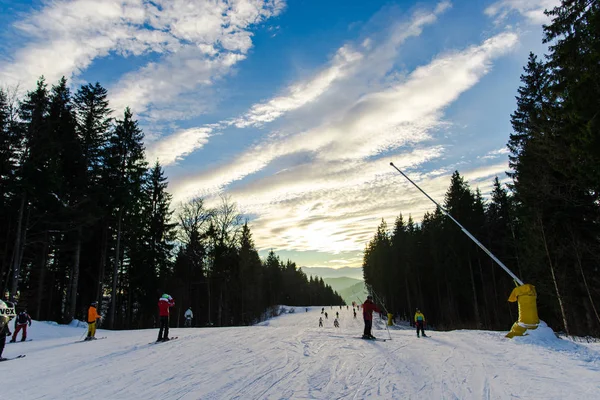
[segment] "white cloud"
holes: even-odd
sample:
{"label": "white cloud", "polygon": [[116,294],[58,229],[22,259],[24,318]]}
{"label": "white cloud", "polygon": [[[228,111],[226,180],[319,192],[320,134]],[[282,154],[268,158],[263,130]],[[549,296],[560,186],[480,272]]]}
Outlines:
{"label": "white cloud", "polygon": [[330,67],[324,70],[319,73],[309,81],[296,84],[289,88],[286,95],[277,97],[272,99],[268,102],[254,105],[248,113],[240,117],[231,122],[239,128],[255,125],[260,125],[274,120],[289,111],[294,110],[316,99],[326,91],[334,81],[341,79],[350,73],[351,68],[357,64],[363,58],[363,54],[357,51],[352,50],[349,46],[343,46],[337,52],[332,62]]}
{"label": "white cloud", "polygon": [[248,113],[231,122],[240,128],[255,125],[261,125],[274,120],[287,112],[295,110],[318,99],[322,95],[336,82],[365,71],[366,68],[379,64],[377,68],[390,67],[389,62],[397,55],[398,46],[405,42],[408,38],[420,35],[424,27],[435,22],[438,16],[450,7],[450,2],[445,1],[439,3],[432,12],[419,11],[414,14],[408,22],[396,24],[388,35],[388,40],[372,52],[372,40],[368,38],[364,39],[359,47],[347,44],[338,49],[329,66],[306,81],[297,83],[288,88],[285,94],[274,98],[264,103],[260,103],[253,106]]}
{"label": "white cloud", "polygon": [[212,133],[212,129],[208,127],[202,127],[183,130],[178,132],[159,142],[153,143],[148,146],[147,152],[147,159],[151,161],[155,160],[159,160],[162,165],[174,164],[188,154],[176,150],[179,148],[195,149],[204,146],[207,142]]}
{"label": "white cloud", "polygon": [[[156,0],[151,2],[140,0],[60,0],[46,3],[44,7],[14,25],[26,38],[26,42],[11,58],[0,63],[0,79],[4,84],[30,87],[42,73],[52,83],[64,75],[68,78],[76,77],[97,58],[106,56],[112,52],[126,56],[137,56],[149,53],[163,54],[163,58],[126,75],[121,82],[115,83],[110,94],[113,108],[119,109],[128,104],[138,114],[151,109],[155,102],[160,107],[154,117],[169,116],[168,102],[176,99],[179,94],[192,91],[203,85],[208,85],[225,74],[243,58],[252,45],[252,25],[278,14],[284,6],[283,0]],[[195,110],[188,110],[193,115]]]}
{"label": "white cloud", "polygon": [[483,159],[495,159],[501,157],[506,157],[506,155],[508,155],[510,151],[507,147],[504,147],[499,149],[490,151],[488,153],[483,156],[479,156],[478,158]]}
{"label": "white cloud", "polygon": [[[317,102],[333,90],[336,83],[343,86],[344,91],[351,86],[358,90],[357,80],[367,82],[385,75],[392,66],[400,45],[409,38],[420,35],[424,27],[435,22],[438,16],[450,7],[450,2],[440,2],[432,12],[416,11],[409,20],[395,24],[387,33],[387,38],[376,46],[370,38],[362,39],[360,45],[345,44],[337,50],[328,65],[309,79],[293,84],[285,90],[285,94],[252,106],[248,112],[243,115],[228,121],[222,121],[223,125],[234,125],[239,128],[262,125],[309,104]],[[201,78],[203,74],[195,74],[184,65],[178,69],[179,77],[174,85],[161,85],[163,73],[150,73],[148,79],[140,79],[140,74],[133,75],[131,80],[121,92],[122,104],[131,104],[145,97],[148,92],[159,90],[167,104],[172,99],[171,90],[179,93],[178,86],[184,87],[190,81]],[[206,191],[217,188],[264,168],[270,160],[279,156],[280,152],[275,146],[267,147],[261,145],[255,150],[261,154],[250,157],[251,161],[242,159],[239,163],[244,171],[230,176],[228,172],[220,173],[221,169],[213,170],[213,178],[203,184]],[[173,153],[189,154],[199,147],[192,142],[170,143],[174,145]],[[338,106],[343,105],[338,100],[329,103]],[[415,135],[420,135],[415,128],[410,130]],[[318,144],[314,138],[310,138],[314,145]],[[169,157],[173,162],[180,157]],[[344,92],[345,101],[353,96],[347,96]],[[155,103],[153,114],[158,113]],[[302,134],[297,140],[305,140]],[[350,78],[355,81],[349,83]],[[392,145],[388,143],[381,146]],[[209,70],[214,75],[215,71]]]}
{"label": "white cloud", "polygon": [[215,57],[206,57],[196,48],[186,47],[180,51],[166,56],[160,63],[150,63],[137,71],[125,75],[111,88],[111,107],[118,111],[129,105],[136,114],[142,114],[153,120],[162,120],[174,115],[180,119],[194,114],[194,109],[173,114],[173,103],[176,109],[179,96],[194,90],[203,85],[210,86],[214,80],[228,73],[233,65],[246,57],[242,54],[236,53],[222,53]]}
{"label": "white cloud", "polygon": [[520,14],[530,22],[536,24],[541,24],[548,23],[549,19],[544,13],[545,10],[551,10],[556,6],[560,5],[560,0],[500,0],[485,9],[485,14],[496,19],[497,23],[501,22],[512,12],[516,12]]}
{"label": "white cloud", "polygon": [[429,139],[429,131],[441,125],[440,117],[442,109],[457,99],[460,94],[471,87],[490,70],[492,60],[515,46],[518,37],[511,33],[504,33],[487,40],[479,46],[475,46],[461,52],[450,53],[436,59],[428,65],[416,69],[406,81],[384,91],[372,93],[359,99],[323,125],[282,138],[263,143],[248,151],[236,161],[189,180],[174,187],[180,197],[192,197],[196,188],[211,190],[223,188],[233,181],[241,179],[264,168],[276,158],[302,152],[314,154],[313,162],[346,161],[362,160],[400,147],[407,144],[420,142]]}
{"label": "white cloud", "polygon": [[[493,60],[515,47],[518,37],[511,33],[504,33],[493,37],[476,46],[438,56],[431,63],[417,68],[402,81],[383,89],[376,86],[373,92],[359,97],[330,117],[325,123],[279,137],[272,138],[250,149],[227,165],[184,180],[170,182],[175,199],[181,200],[201,193],[209,196],[226,187],[229,194],[240,203],[244,211],[259,216],[251,223],[256,243],[265,248],[326,251],[338,253],[361,250],[383,217],[393,220],[399,212],[410,213],[418,220],[432,205],[411,188],[388,164],[391,160],[400,168],[408,170],[442,157],[445,149],[439,146],[422,147],[422,143],[430,140],[432,131],[444,126],[441,119],[443,110],[490,71]],[[416,175],[415,180],[425,179],[432,188],[430,194],[442,200],[449,181],[449,169],[442,173],[437,169],[431,176],[423,177]],[[283,165],[276,174],[271,172],[273,165]],[[234,181],[241,181],[236,186],[227,186]]]}

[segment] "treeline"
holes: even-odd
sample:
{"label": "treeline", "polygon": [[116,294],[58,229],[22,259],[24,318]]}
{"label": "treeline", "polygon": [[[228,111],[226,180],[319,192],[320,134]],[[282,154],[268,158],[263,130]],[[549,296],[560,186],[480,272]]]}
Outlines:
{"label": "treeline", "polygon": [[301,305],[342,304],[343,300],[320,280],[309,279],[292,261],[282,262],[272,251],[264,262],[259,258],[248,225],[229,198],[223,197],[220,206],[208,209],[201,198],[194,199],[173,211],[162,166],[157,161],[151,167],[146,160],[142,132],[129,109],[113,120],[105,89],[98,83],[84,85],[73,95],[64,78],[50,88],[42,77],[35,88],[19,102],[15,92],[0,89],[0,227],[0,286],[18,298],[19,308],[26,308],[35,319],[69,322],[74,318],[84,319],[90,301],[100,301],[100,312],[107,316],[104,328],[150,328],[155,324],[158,296],[166,291],[176,299],[175,321],[191,305],[195,313],[195,326],[249,324],[260,319],[270,307],[278,304]]}
{"label": "treeline", "polygon": [[[600,301],[600,129],[600,18],[598,1],[568,0],[547,13],[553,22],[544,28],[544,42],[549,44],[549,54],[542,60],[531,53],[518,90],[517,107],[511,118],[513,130],[508,143],[511,181],[507,192],[496,179],[490,201],[484,203],[478,191],[473,192],[458,172],[454,173],[443,207],[524,281],[537,286],[539,316],[557,330],[576,335],[600,335],[600,316],[597,308]],[[472,327],[508,329],[516,317],[516,307],[507,305],[506,299],[514,285],[507,274],[496,265],[447,218],[437,211],[425,215],[420,225],[398,218],[391,233],[383,223],[364,253],[364,279],[381,293],[390,309],[410,313],[417,305],[424,310],[430,322],[444,328]]]}

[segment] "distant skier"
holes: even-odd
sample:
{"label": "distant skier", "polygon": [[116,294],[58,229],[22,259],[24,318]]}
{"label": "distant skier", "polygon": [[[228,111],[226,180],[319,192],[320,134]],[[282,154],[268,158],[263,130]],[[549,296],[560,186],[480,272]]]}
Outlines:
{"label": "distant skier", "polygon": [[357,314],[355,309],[353,309],[354,318],[356,319],[357,315]]}
{"label": "distant skier", "polygon": [[339,312],[336,312],[336,318],[339,318]]}
{"label": "distant skier", "polygon": [[185,320],[184,326],[186,327],[190,327],[192,326],[193,314],[191,307],[190,306],[184,314]]}
{"label": "distant skier", "polygon": [[160,327],[157,342],[170,340],[168,333],[169,333],[169,314],[170,307],[173,307],[175,305],[174,300],[171,296],[167,294],[163,294],[158,302],[160,322]]}
{"label": "distant skier", "polygon": [[339,323],[337,317],[334,321],[334,327],[339,328]]}
{"label": "distant skier", "polygon": [[21,341],[23,342],[26,341],[27,335],[27,326],[31,326],[32,320],[26,310],[21,311],[15,319],[15,330],[13,334],[12,338],[10,342],[12,343],[16,342],[16,339],[18,335],[19,331],[23,330]]}
{"label": "distant skier", "polygon": [[6,359],[2,357],[2,355],[6,342],[6,337],[11,335],[9,328],[9,323],[11,319],[15,316],[14,307],[12,302],[8,301],[7,302],[0,300],[0,361],[4,361]]}
{"label": "distant skier", "polygon": [[418,308],[417,307],[416,312],[414,317],[414,321],[416,325],[417,333],[417,337],[420,337],[419,332],[420,331],[421,332],[423,337],[427,337],[424,331],[425,318]]}
{"label": "distant skier", "polygon": [[88,312],[88,316],[87,320],[88,324],[88,335],[84,340],[88,341],[91,340],[96,340],[95,336],[96,330],[97,320],[102,318],[97,312],[97,302],[93,301],[90,305]]}
{"label": "distant skier", "polygon": [[373,303],[371,295],[368,295],[366,300],[362,306],[363,310],[363,317],[365,326],[363,336],[363,338],[368,339],[375,339],[371,332],[372,326],[372,319],[373,321],[372,311],[381,312],[379,308]]}
{"label": "distant skier", "polygon": [[324,313],[324,307],[322,307],[321,315],[322,314]]}
{"label": "distant skier", "polygon": [[323,327],[323,320],[321,316],[319,319],[319,327]]}
{"label": "distant skier", "polygon": [[326,319],[328,319],[328,315],[326,311],[324,314]]}

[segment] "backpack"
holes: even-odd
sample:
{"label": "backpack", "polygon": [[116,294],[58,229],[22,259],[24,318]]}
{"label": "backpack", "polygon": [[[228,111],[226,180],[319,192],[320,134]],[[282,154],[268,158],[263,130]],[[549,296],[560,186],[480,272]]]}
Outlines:
{"label": "backpack", "polygon": [[26,312],[22,312],[18,314],[17,319],[17,323],[20,324],[25,324],[27,323],[29,318],[28,319],[28,315]]}

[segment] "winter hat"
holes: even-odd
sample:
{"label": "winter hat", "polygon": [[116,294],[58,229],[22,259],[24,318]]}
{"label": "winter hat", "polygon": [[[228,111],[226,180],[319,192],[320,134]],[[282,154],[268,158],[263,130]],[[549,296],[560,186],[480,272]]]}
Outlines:
{"label": "winter hat", "polygon": [[367,299],[372,300],[372,296],[370,294],[369,296],[368,294]]}

